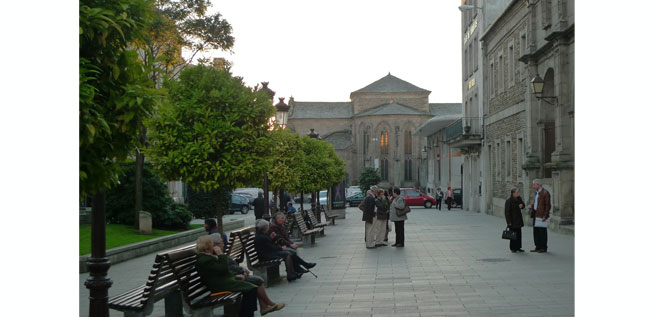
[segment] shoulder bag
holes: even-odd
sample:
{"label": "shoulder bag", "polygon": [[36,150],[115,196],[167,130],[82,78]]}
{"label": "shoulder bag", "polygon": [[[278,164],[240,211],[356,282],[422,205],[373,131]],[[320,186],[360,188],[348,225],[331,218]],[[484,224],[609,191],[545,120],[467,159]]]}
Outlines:
{"label": "shoulder bag", "polygon": [[517,238],[517,233],[513,231],[510,230],[508,226],[502,233],[502,239],[512,240],[516,240]]}

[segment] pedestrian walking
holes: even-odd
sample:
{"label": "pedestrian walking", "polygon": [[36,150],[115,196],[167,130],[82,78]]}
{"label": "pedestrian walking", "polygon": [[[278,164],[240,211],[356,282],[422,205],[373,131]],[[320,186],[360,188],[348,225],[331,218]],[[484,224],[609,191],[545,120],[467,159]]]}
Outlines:
{"label": "pedestrian walking", "polygon": [[441,210],[442,200],[444,196],[444,193],[442,192],[440,187],[438,187],[435,194],[435,198],[437,203],[435,209]]}
{"label": "pedestrian walking", "polygon": [[[375,243],[375,237],[376,233],[375,228],[373,224],[376,219],[375,214],[376,203],[375,202],[375,198],[373,194],[374,190],[372,186],[372,189],[368,191],[366,196],[363,202],[364,208],[362,217],[362,221],[365,221],[365,241],[367,249],[372,249],[376,248]],[[374,188],[377,190],[377,187]]]}
{"label": "pedestrian walking", "polygon": [[387,224],[388,214],[387,201],[384,195],[384,190],[377,188],[375,201],[376,209],[375,214],[376,218],[374,221],[373,225],[375,228],[375,246],[377,247],[384,246],[388,246],[384,241],[385,234],[387,230],[386,222]]}
{"label": "pedestrian walking", "polygon": [[398,247],[404,247],[404,223],[407,219],[407,215],[398,216],[397,212],[401,211],[405,208],[405,204],[404,197],[400,195],[400,189],[396,187],[393,190],[393,200],[390,213],[390,221],[394,222],[395,238],[395,243],[391,246]]}
{"label": "pedestrian walking", "polygon": [[540,179],[534,179],[532,183],[533,187],[536,191],[536,195],[533,204],[529,206],[534,223],[533,226],[533,236],[535,245],[535,249],[530,252],[547,253],[547,229],[548,225],[547,221],[549,217],[551,208],[550,199],[550,193],[543,187]]}
{"label": "pedestrian walking", "polygon": [[511,231],[515,232],[517,237],[516,240],[510,240],[510,249],[512,253],[521,252],[525,252],[522,248],[522,236],[521,229],[524,225],[523,219],[522,210],[525,206],[524,202],[520,196],[520,191],[516,188],[512,188],[510,197],[506,200],[505,207],[505,215],[507,227]]}
{"label": "pedestrian walking", "polygon": [[449,211],[451,208],[451,204],[454,200],[454,194],[451,188],[452,187],[448,187],[447,190],[446,195],[445,193],[447,207]]}
{"label": "pedestrian walking", "polygon": [[254,212],[256,219],[257,220],[262,218],[264,213],[266,210],[265,201],[262,192],[258,192],[258,196],[257,198],[253,200]]}

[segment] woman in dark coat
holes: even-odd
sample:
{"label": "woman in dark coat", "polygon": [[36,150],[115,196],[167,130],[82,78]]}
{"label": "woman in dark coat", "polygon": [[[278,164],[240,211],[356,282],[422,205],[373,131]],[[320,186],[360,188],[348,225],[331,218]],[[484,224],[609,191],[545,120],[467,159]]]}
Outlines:
{"label": "woman in dark coat", "polygon": [[516,252],[525,252],[522,248],[522,236],[521,229],[524,225],[523,219],[522,210],[525,206],[524,202],[520,196],[520,192],[517,188],[511,189],[511,196],[506,200],[505,207],[505,216],[508,228],[512,231],[517,233],[517,240],[510,240],[510,250],[515,253]]}
{"label": "woman in dark coat", "polygon": [[229,270],[227,255],[223,254],[220,246],[214,245],[212,236],[206,235],[198,238],[196,243],[197,257],[196,267],[200,278],[203,284],[213,293],[217,293],[225,291],[243,293],[239,316],[254,316],[254,313],[257,309],[257,299],[259,299],[262,316],[272,311],[282,309],[284,305],[277,305],[271,302],[266,303],[267,296],[261,296],[258,292],[265,291],[262,286],[259,288],[255,285],[246,281],[244,275],[233,275]]}

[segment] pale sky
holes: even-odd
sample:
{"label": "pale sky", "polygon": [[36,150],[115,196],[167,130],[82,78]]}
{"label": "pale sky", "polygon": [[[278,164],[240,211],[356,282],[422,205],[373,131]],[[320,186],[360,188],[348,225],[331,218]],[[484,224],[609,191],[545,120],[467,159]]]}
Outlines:
{"label": "pale sky", "polygon": [[389,73],[422,88],[432,91],[429,102],[461,102],[461,49],[459,1],[434,0],[430,1],[371,1],[367,0],[335,1],[272,1],[214,0],[210,12],[220,12],[232,26],[235,43],[231,56],[228,52],[207,52],[204,57],[224,57],[233,63],[232,73],[243,78],[250,87],[264,80],[270,82],[269,87],[276,92],[276,98],[294,96],[296,101],[348,101],[351,92],[364,87]]}

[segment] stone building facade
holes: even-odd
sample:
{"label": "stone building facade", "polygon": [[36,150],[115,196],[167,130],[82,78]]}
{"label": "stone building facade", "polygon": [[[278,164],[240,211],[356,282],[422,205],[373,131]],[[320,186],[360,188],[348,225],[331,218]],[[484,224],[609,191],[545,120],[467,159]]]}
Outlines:
{"label": "stone building facade", "polygon": [[290,110],[287,128],[304,135],[312,129],[325,140],[333,144],[338,155],[346,162],[347,185],[357,185],[359,176],[365,167],[373,167],[379,170],[383,180],[380,185],[387,188],[393,186],[427,188],[427,174],[422,167],[426,158],[420,155],[425,148],[426,140],[414,135],[418,126],[439,113],[442,108],[461,108],[461,104],[445,104],[429,103],[428,98],[431,92],[389,74],[361,89],[351,92],[349,102],[310,102],[296,101],[292,97],[289,101]]}
{"label": "stone building facade", "polygon": [[[485,205],[487,213],[503,216],[504,202],[513,186],[521,189],[523,197],[532,200],[535,194],[531,187],[531,179],[542,178],[545,188],[551,192],[553,210],[550,226],[554,228],[573,223],[574,210],[573,206],[574,194],[573,180],[574,154],[573,130],[574,100],[574,30],[573,1],[530,0],[526,1],[512,1],[481,37],[484,54],[484,85],[483,112],[484,138],[482,146],[486,153],[482,156],[486,191]],[[531,82],[538,74],[544,76],[544,98],[537,98],[531,88]]]}
{"label": "stone building facade", "polygon": [[[463,179],[462,186],[463,208],[475,212],[481,212],[485,210],[485,196],[487,192],[487,188],[484,182],[485,167],[482,159],[486,154],[486,150],[482,145],[484,134],[483,125],[484,75],[485,67],[481,67],[483,63],[484,55],[480,41],[482,34],[503,11],[510,0],[468,0],[462,3],[473,7],[461,10],[461,26],[462,46],[461,50],[462,62],[462,108],[463,118],[447,128],[446,141],[450,147],[458,147],[463,155]],[[469,127],[467,132],[464,127]]]}

